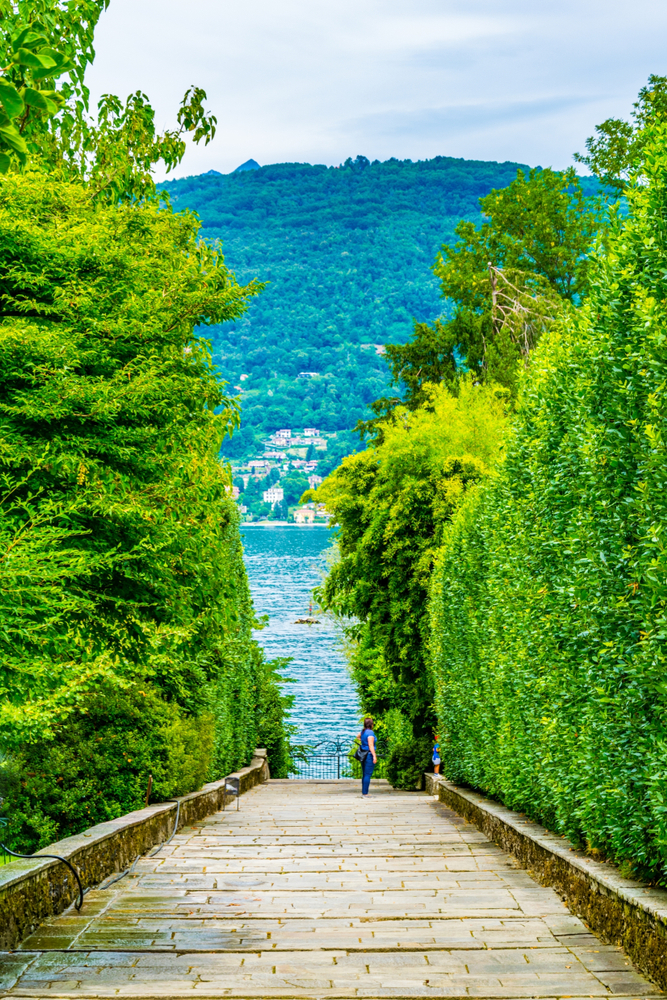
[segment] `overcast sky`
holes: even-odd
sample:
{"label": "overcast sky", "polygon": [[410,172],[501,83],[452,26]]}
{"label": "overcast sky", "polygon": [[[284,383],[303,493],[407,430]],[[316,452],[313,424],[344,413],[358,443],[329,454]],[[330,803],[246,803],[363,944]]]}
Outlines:
{"label": "overcast sky", "polygon": [[218,122],[218,135],[208,147],[191,147],[176,176],[213,169],[228,172],[251,157],[263,164],[288,161],[339,164],[348,156],[421,159],[442,155],[566,167],[599,122],[610,116],[627,117],[633,100],[650,73],[667,74],[667,4],[662,0],[436,0],[122,0],[112,0],[96,34],[97,59],[87,78],[94,98],[107,90],[122,95],[141,88],[152,100],[161,128],[173,124],[181,95],[191,83],[204,87]]}

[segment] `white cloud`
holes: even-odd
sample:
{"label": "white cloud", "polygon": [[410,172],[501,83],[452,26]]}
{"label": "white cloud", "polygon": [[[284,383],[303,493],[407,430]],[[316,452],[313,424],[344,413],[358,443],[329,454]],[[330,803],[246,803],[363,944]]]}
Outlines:
{"label": "white cloud", "polygon": [[178,100],[192,82],[204,87],[219,121],[219,133],[209,148],[192,148],[178,173],[193,173],[213,168],[228,171],[251,156],[263,163],[291,160],[334,163],[361,152],[372,158],[421,158],[440,154],[566,166],[599,121],[611,115],[626,115],[637,92],[650,73],[666,73],[667,6],[654,0],[575,0],[564,0],[558,6],[526,0],[341,0],[315,3],[310,0],[187,0],[112,0],[95,38],[98,57],[88,79],[94,96],[108,90],[124,95],[139,87],[150,95],[162,127],[173,123]]}

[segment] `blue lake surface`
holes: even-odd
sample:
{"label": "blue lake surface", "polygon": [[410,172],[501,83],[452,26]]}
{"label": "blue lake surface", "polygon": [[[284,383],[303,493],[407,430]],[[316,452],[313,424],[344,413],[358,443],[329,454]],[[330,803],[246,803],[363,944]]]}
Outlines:
{"label": "blue lake surface", "polygon": [[336,735],[353,737],[358,732],[359,704],[347,670],[339,631],[331,621],[319,614],[319,625],[295,625],[295,619],[308,615],[312,591],[322,580],[326,566],[326,554],[331,545],[332,531],[324,526],[246,526],[242,527],[246,566],[257,615],[269,614],[269,626],[255,634],[269,659],[280,657],[293,657],[285,673],[297,682],[286,686],[287,693],[296,696],[290,719],[298,726],[297,742],[318,742],[323,736]]}

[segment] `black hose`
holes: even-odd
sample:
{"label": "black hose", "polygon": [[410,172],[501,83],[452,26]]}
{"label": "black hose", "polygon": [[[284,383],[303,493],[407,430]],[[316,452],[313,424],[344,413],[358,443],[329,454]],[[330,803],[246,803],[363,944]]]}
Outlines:
{"label": "black hose", "polygon": [[[79,894],[78,902],[74,905],[77,912],[82,908],[84,892],[78,872],[69,861],[61,856],[41,853],[33,855],[24,855],[10,849],[4,843],[0,842],[0,847],[8,854],[14,857],[22,859],[48,858],[59,860],[67,866],[75,877],[78,886]],[[140,854],[132,864],[115,878],[105,884],[104,881],[96,888],[100,889],[107,889],[133,871],[141,856]],[[157,848],[149,857],[154,857],[161,849],[172,841],[177,831],[180,815],[180,800],[174,800],[177,807],[174,828],[170,837]]]}
{"label": "black hose", "polygon": [[180,800],[174,800],[177,806],[174,828],[170,837],[157,848],[149,857],[153,857],[157,855],[162,848],[169,845],[173,839],[178,829],[180,814]]}
{"label": "black hose", "polygon": [[78,885],[79,893],[79,897],[78,901],[75,905],[77,912],[81,909],[84,893],[78,872],[68,860],[60,856],[40,853],[32,855],[24,855],[16,852],[8,848],[4,843],[0,843],[0,847],[8,854],[14,857],[25,859],[32,859],[47,858],[59,860],[67,866],[74,876]]}
{"label": "black hose", "polygon": [[131,874],[141,857],[139,854],[131,865],[109,881],[104,880],[95,888],[98,890],[106,890],[112,885],[119,881],[127,875]]}
{"label": "black hose", "polygon": [[[133,872],[142,855],[138,855],[135,859],[133,863],[115,877],[109,881],[105,880],[97,886],[97,890],[105,890],[120,880]],[[151,854],[147,855],[149,857],[155,857],[163,847],[168,845],[173,840],[178,828],[180,813],[180,800],[174,800],[177,807],[174,828],[170,837],[166,841],[159,845],[157,849]]]}

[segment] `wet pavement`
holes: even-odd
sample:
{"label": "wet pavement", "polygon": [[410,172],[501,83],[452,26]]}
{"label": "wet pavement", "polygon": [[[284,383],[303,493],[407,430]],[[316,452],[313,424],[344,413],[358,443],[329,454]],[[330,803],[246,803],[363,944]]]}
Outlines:
{"label": "wet pavement", "polygon": [[240,811],[226,810],[182,830],[158,856],[140,860],[133,875],[104,891],[89,892],[80,915],[74,909],[42,925],[18,950],[0,959],[0,996],[57,998],[140,997],[303,997],[370,998],[379,997],[593,998],[612,996],[643,998],[661,992],[637,972],[620,949],[602,944],[568,910],[553,890],[540,886],[508,855],[467,822],[426,794],[394,791],[384,782],[375,782],[370,799],[362,801],[358,782],[271,781],[242,796]]}

